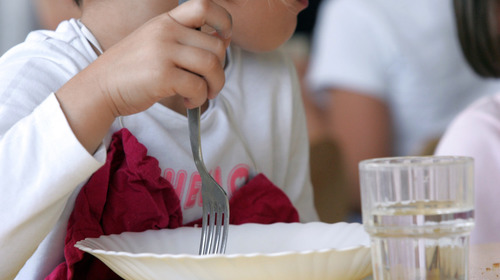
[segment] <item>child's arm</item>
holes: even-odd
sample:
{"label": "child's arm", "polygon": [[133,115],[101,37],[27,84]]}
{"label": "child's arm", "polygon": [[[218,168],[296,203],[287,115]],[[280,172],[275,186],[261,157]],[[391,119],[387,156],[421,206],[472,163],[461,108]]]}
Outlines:
{"label": "child's arm", "polygon": [[[191,1],[151,20],[106,51],[86,69],[72,79],[59,90],[56,95],[75,135],[86,149],[92,153],[96,150],[115,118],[121,115],[129,115],[143,111],[164,98],[178,95],[184,98],[185,107],[191,108],[202,105],[209,98],[214,98],[223,86],[225,81],[223,68],[226,50],[231,32],[231,18],[223,8],[210,1]],[[215,37],[193,29],[205,24],[217,30],[220,37]]]}
{"label": "child's arm", "polygon": [[[45,239],[50,232],[57,234],[56,228],[63,228],[79,185],[101,166],[105,157],[105,149],[97,149],[116,116],[130,114],[144,110],[162,98],[177,94],[186,98],[186,106],[193,107],[201,104],[208,98],[214,97],[224,82],[222,67],[226,42],[192,29],[190,25],[197,26],[204,23],[217,27],[221,36],[230,33],[231,23],[228,14],[225,18],[219,14],[225,12],[213,4],[201,10],[194,9],[203,1],[193,0],[168,14],[164,14],[152,20],[109,49],[88,67],[88,57],[83,55],[69,45],[38,42],[29,42],[0,63],[0,221],[0,273],[1,277],[13,278],[44,240],[45,247],[56,248],[64,242],[55,238],[49,242]],[[56,53],[59,49],[65,49],[66,54]],[[43,52],[37,50],[37,46],[44,46]],[[73,75],[84,67],[83,72]],[[49,263],[55,260],[44,260]]]}

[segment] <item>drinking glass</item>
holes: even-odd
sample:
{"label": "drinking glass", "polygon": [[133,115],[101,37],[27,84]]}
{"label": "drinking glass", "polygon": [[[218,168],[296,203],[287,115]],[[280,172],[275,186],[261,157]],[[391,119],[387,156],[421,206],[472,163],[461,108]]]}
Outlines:
{"label": "drinking glass", "polygon": [[420,157],[401,157],[370,159],[359,163],[361,189],[363,225],[370,236],[372,249],[373,278],[377,280],[432,279],[468,279],[468,263],[469,237],[474,224],[474,214],[473,159],[468,157],[440,156],[424,156]]}

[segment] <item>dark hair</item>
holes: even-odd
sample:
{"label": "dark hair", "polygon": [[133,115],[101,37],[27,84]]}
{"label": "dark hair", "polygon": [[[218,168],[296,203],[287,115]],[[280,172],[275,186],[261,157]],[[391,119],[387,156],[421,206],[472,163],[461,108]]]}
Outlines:
{"label": "dark hair", "polygon": [[500,34],[498,31],[498,0],[453,0],[459,40],[465,57],[475,72],[484,77],[500,77]]}
{"label": "dark hair", "polygon": [[81,3],[81,0],[74,0],[75,4],[76,3],[79,7]]}

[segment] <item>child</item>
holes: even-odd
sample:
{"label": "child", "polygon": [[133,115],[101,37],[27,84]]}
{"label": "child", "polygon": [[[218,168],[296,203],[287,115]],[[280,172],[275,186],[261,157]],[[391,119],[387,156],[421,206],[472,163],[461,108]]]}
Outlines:
{"label": "child", "polygon": [[[436,151],[436,155],[463,155],[473,157],[475,166],[475,225],[471,235],[471,243],[475,244],[500,242],[500,219],[498,215],[498,199],[500,195],[500,189],[498,183],[500,179],[500,93],[495,95],[484,97],[470,105],[451,123],[439,144]],[[497,0],[478,1],[474,0],[454,0],[454,4],[459,37],[464,55],[476,73],[483,77],[494,78],[500,78],[500,48],[497,32],[500,20]],[[469,93],[472,97],[477,94],[477,89],[473,88]]]}
{"label": "child", "polygon": [[294,69],[282,55],[273,51],[288,39],[294,31],[297,14],[307,6],[307,0],[191,0],[179,6],[176,0],[123,1],[99,0],[82,0],[80,4],[82,11],[81,19],[63,22],[55,32],[41,31],[32,33],[24,43],[10,50],[0,61],[0,275],[9,279],[40,279],[47,276],[62,261],[67,224],[82,186],[106,163],[106,153],[115,132],[125,128],[147,148],[147,153],[157,159],[163,176],[170,181],[179,197],[184,223],[189,223],[201,217],[199,185],[189,143],[186,109],[202,106],[201,128],[204,162],[229,195],[257,174],[262,173],[283,190],[298,211],[302,222],[316,220],[308,167],[308,146],[304,115]]}

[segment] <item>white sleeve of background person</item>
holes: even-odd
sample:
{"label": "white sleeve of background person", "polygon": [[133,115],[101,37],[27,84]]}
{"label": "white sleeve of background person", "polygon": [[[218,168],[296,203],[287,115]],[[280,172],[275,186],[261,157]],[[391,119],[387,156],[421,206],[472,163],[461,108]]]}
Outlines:
{"label": "white sleeve of background person", "polygon": [[319,100],[323,100],[323,90],[330,88],[342,88],[377,95],[386,93],[385,69],[389,53],[393,52],[391,36],[387,34],[388,30],[384,26],[384,22],[377,18],[377,14],[359,0],[327,0],[322,3],[320,8],[312,45],[310,68],[307,77],[308,83]]}

